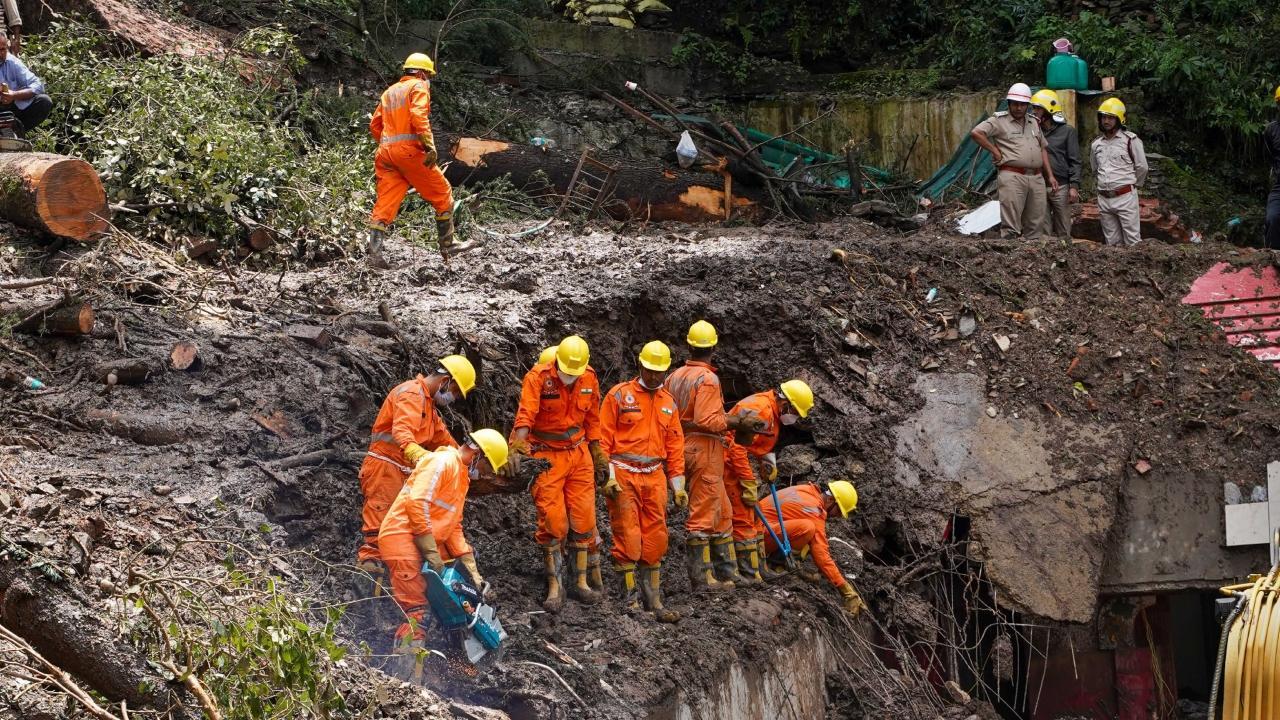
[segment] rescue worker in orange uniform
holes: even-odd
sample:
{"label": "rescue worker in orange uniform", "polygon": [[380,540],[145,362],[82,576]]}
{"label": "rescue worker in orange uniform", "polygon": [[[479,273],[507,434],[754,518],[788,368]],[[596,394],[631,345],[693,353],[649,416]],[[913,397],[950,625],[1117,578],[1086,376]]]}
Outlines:
{"label": "rescue worker in orange uniform", "polygon": [[857,491],[849,481],[840,480],[829,483],[826,492],[815,485],[806,484],[788,487],[777,491],[778,501],[781,507],[781,523],[777,511],[772,502],[761,502],[760,507],[770,531],[765,540],[765,547],[778,563],[782,564],[781,551],[773,536],[783,539],[783,524],[793,555],[807,551],[820,571],[841,595],[844,609],[855,617],[864,607],[861,597],[843,575],[830,554],[826,528],[826,518],[837,507],[844,518],[857,508]]}
{"label": "rescue worker in orange uniform", "polygon": [[596,530],[595,501],[596,479],[605,477],[609,459],[600,446],[600,388],[594,369],[589,366],[589,349],[585,340],[575,335],[560,341],[553,361],[537,364],[525,375],[510,442],[514,456],[511,470],[517,471],[521,456],[547,459],[552,466],[535,480],[530,490],[537,510],[536,541],[543,549],[549,591],[543,605],[548,612],[558,612],[564,603],[564,555],[567,548],[574,578],[570,591],[578,601],[591,604],[599,601],[602,588],[600,572],[599,536]]}
{"label": "rescue worker in orange uniform", "polygon": [[[679,415],[674,399],[663,387],[663,379],[671,363],[671,351],[664,343],[654,340],[645,345],[639,355],[639,377],[613,386],[605,396],[600,410],[601,448],[609,457],[608,476],[603,488],[611,522],[613,567],[619,577],[625,606],[630,610],[638,608],[642,596],[644,606],[659,622],[677,622],[679,614],[663,607],[660,589],[660,565],[668,546],[666,511],[669,482],[678,508],[687,505],[688,497],[684,489],[684,444]],[[640,590],[638,595],[636,582],[637,564],[640,575]]]}
{"label": "rescue worker in orange uniform", "polygon": [[[778,476],[775,448],[782,427],[794,424],[807,417],[814,404],[814,394],[803,380],[793,379],[782,383],[779,387],[751,395],[735,404],[730,411],[731,415],[752,417],[758,421],[758,430],[737,434],[746,446],[733,443],[730,447],[731,470],[727,477],[728,492],[733,509],[733,535],[740,572],[749,584],[763,583],[768,569],[761,564],[766,556],[761,546],[763,542],[763,527],[753,509],[760,494],[756,478],[772,484]],[[742,461],[750,457],[752,467],[743,468]]]}
{"label": "rescue worker in orange uniform", "polygon": [[424,621],[427,608],[426,583],[423,575],[424,563],[440,574],[445,563],[456,559],[465,568],[474,586],[487,597],[493,594],[478,569],[473,552],[462,531],[463,511],[471,480],[493,475],[502,470],[508,459],[508,446],[502,435],[494,429],[482,429],[472,432],[462,447],[449,446],[427,454],[417,466],[383,519],[378,535],[378,543],[390,573],[393,597],[407,617],[396,633],[397,646],[408,640],[425,641]]}
{"label": "rescue worker in orange uniform", "polygon": [[375,157],[377,197],[370,221],[368,253],[370,265],[382,268],[390,267],[381,254],[381,248],[390,225],[394,222],[409,188],[413,187],[422,198],[433,206],[436,216],[439,248],[445,259],[475,247],[476,242],[454,243],[453,207],[454,201],[451,186],[437,165],[438,158],[429,119],[431,97],[430,80],[435,74],[435,65],[430,56],[414,52],[405,60],[403,77],[384,92],[370,122],[370,132],[379,144]]}
{"label": "rescue worker in orange uniform", "polygon": [[700,319],[690,327],[686,339],[690,349],[690,358],[683,366],[671,373],[665,385],[678,404],[685,438],[685,469],[688,477],[689,513],[686,523],[688,563],[691,583],[695,590],[730,590],[742,579],[738,571],[732,536],[732,509],[725,484],[725,464],[726,432],[755,427],[755,420],[726,414],[720,382],[710,361],[718,341],[716,330],[709,322]]}
{"label": "rescue worker in orange uniform", "polygon": [[431,450],[447,447],[456,447],[457,443],[443,423],[436,409],[467,395],[475,385],[476,373],[473,365],[462,355],[450,355],[440,359],[438,368],[426,378],[420,375],[395,387],[387,396],[372,426],[370,445],[358,475],[364,500],[362,515],[363,543],[358,551],[357,561],[360,569],[374,580],[368,594],[379,595],[387,575],[379,551],[378,536],[385,514],[401,490],[417,462]]}

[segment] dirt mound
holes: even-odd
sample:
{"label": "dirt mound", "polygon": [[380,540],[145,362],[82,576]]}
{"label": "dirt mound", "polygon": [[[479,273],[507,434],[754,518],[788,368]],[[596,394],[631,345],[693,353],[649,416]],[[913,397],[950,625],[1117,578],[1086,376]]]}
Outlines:
{"label": "dirt mound", "polygon": [[[675,511],[664,589],[683,618],[674,628],[622,613],[613,603],[542,614],[540,560],[532,540],[533,510],[525,495],[480,496],[469,502],[464,526],[487,576],[496,586],[511,641],[499,668],[476,678],[434,673],[431,686],[459,702],[501,708],[514,717],[667,717],[704,700],[735,668],[776,662],[774,653],[819,632],[833,643],[831,672],[858,692],[838,695],[845,716],[880,716],[894,701],[900,717],[938,717],[949,705],[905,664],[892,677],[861,638],[903,643],[927,631],[931,582],[921,573],[957,511],[970,515],[1001,601],[1032,615],[1075,620],[1092,608],[1113,522],[1106,513],[1141,459],[1152,476],[1213,467],[1216,482],[1258,485],[1280,424],[1276,373],[1220,340],[1217,330],[1177,302],[1194,277],[1233,249],[1145,244],[1132,250],[931,236],[887,237],[875,227],[852,221],[819,226],[560,234],[525,243],[497,241],[447,268],[423,249],[393,239],[388,255],[396,271],[373,275],[356,263],[267,274],[179,267],[130,245],[86,250],[61,269],[59,282],[79,289],[99,311],[98,331],[82,340],[3,338],[0,360],[47,383],[45,392],[4,391],[8,411],[0,422],[6,535],[38,547],[57,564],[73,563],[80,524],[100,521],[106,539],[75,575],[94,603],[113,597],[104,584],[129,554],[173,534],[264,528],[271,546],[310,554],[287,568],[336,600],[350,597],[346,572],[358,540],[359,492],[354,478],[374,412],[387,390],[455,349],[480,361],[481,383],[468,402],[444,413],[454,433],[486,425],[508,431],[521,377],[542,348],[571,332],[585,336],[604,386],[628,378],[641,344],[662,337],[675,348],[692,318],[711,319],[722,338],[716,361],[730,400],[799,375],[821,398],[808,428],[787,430],[782,439],[786,483],[850,477],[861,494],[858,516],[831,531],[865,551],[866,568],[856,581],[872,610],[856,627],[845,624],[829,588],[810,589],[798,580],[722,598],[693,596],[681,566],[681,514]],[[1012,446],[1037,445],[1041,470],[981,485],[978,461],[950,462],[937,445],[939,427],[960,427],[960,439],[1006,432]],[[143,386],[105,388],[86,369],[106,360],[133,356],[161,363],[175,341],[198,343],[204,364],[195,372],[163,372]],[[957,426],[924,422],[937,381],[960,376],[986,409]],[[161,272],[147,276],[161,290],[146,302],[133,300],[106,268],[128,253]],[[380,655],[389,639],[378,610],[362,602],[350,611],[345,631]],[[1013,570],[1030,537],[1047,537],[1066,528],[1081,532],[1042,546],[1034,567],[1046,595],[1015,592],[1027,579]],[[149,422],[181,429],[181,442],[161,447],[138,444],[129,429]],[[291,337],[287,326],[323,326],[333,341],[322,348]],[[36,274],[40,257],[4,259],[0,274]],[[916,598],[909,618],[886,626],[905,593]],[[92,412],[115,412],[115,424],[92,424]],[[902,427],[924,430],[904,450]],[[395,332],[377,324],[384,303]],[[195,570],[214,558],[179,558]],[[1045,479],[1041,487],[1014,487],[1032,476]]]}

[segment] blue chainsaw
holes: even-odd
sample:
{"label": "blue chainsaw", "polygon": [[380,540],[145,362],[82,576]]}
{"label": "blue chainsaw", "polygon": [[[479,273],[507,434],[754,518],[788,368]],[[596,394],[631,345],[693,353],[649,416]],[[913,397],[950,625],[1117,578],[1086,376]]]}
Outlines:
{"label": "blue chainsaw", "polygon": [[500,650],[502,642],[508,637],[496,615],[495,608],[483,601],[482,593],[451,563],[440,573],[436,573],[428,564],[424,564],[422,572],[426,582],[426,596],[436,622],[450,643],[462,650],[474,666],[491,652]]}

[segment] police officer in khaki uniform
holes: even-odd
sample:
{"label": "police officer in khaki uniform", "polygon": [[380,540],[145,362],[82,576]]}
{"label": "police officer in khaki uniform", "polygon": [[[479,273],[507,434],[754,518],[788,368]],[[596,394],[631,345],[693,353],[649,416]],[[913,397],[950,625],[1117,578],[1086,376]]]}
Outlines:
{"label": "police officer in khaki uniform", "polygon": [[1098,125],[1102,132],[1091,144],[1090,160],[1097,175],[1097,200],[1104,237],[1107,245],[1134,245],[1141,241],[1138,188],[1144,184],[1149,168],[1142,142],[1136,134],[1125,129],[1125,106],[1118,98],[1109,98],[1100,105],[1098,112]]}
{"label": "police officer in khaki uniform", "polygon": [[971,130],[971,136],[978,145],[990,152],[998,169],[998,195],[1001,212],[1001,234],[1005,237],[1023,237],[1032,240],[1041,238],[1046,208],[1046,182],[1055,193],[1060,187],[1052,172],[1045,139],[1037,121],[1028,110],[1031,99],[1030,87],[1023,83],[1015,83],[1007,94],[1008,112],[998,112]]}

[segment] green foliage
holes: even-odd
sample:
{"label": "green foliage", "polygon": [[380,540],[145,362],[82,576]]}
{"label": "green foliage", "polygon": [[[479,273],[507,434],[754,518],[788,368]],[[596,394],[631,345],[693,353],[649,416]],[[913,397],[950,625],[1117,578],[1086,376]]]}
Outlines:
{"label": "green foliage", "polygon": [[673,61],[680,66],[691,67],[701,64],[713,68],[728,79],[733,87],[739,89],[750,88],[755,78],[781,72],[786,65],[774,59],[758,56],[743,50],[725,41],[715,40],[694,32],[685,31],[681,36],[672,53]]}
{"label": "green foliage", "polygon": [[864,15],[862,0],[791,0],[784,2],[773,0],[729,0],[721,18],[722,27],[740,36],[744,49],[769,51],[779,40],[784,42],[793,61],[798,62],[805,58],[819,58],[840,52],[850,37],[868,23]]}
{"label": "green foliage", "polygon": [[[35,137],[37,148],[79,155],[98,168],[111,201],[149,207],[149,218],[163,220],[169,232],[231,238],[240,231],[234,219],[242,214],[306,241],[341,241],[361,225],[372,203],[372,144],[366,129],[371,102],[345,100],[314,91],[301,94],[272,63],[248,67],[229,61],[169,56],[119,58],[95,52],[106,40],[99,32],[79,25],[55,25],[48,33],[31,39],[29,60],[59,97],[52,120]],[[246,33],[243,46],[256,47],[296,68],[300,61],[293,39],[276,26]],[[297,125],[279,122],[283,113],[298,118]]]}
{"label": "green foliage", "polygon": [[907,97],[924,95],[936,91],[942,78],[942,71],[935,68],[928,69],[871,69],[842,74],[829,84],[830,89],[866,97]]}
{"label": "green foliage", "polygon": [[633,30],[639,17],[646,13],[669,13],[672,9],[661,0],[548,0],[551,7],[568,19],[585,24],[607,24]]}

